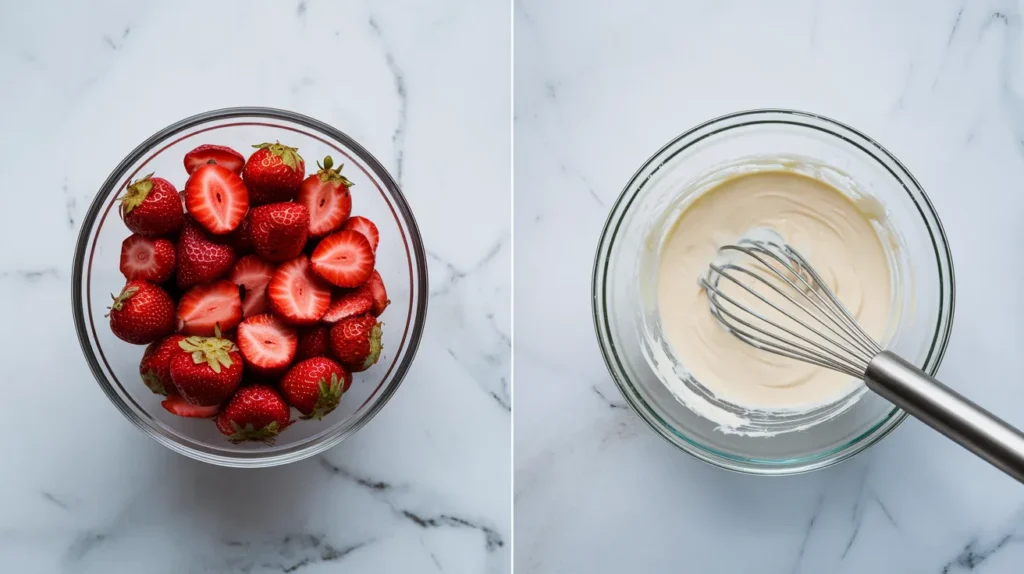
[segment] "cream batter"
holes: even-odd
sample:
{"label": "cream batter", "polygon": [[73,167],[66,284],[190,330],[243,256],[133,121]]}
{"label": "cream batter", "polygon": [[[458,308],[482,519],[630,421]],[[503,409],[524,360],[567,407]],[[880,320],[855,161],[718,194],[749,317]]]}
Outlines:
{"label": "cream batter", "polygon": [[751,230],[761,228],[774,230],[807,259],[869,335],[882,340],[890,318],[891,292],[890,268],[884,247],[872,223],[877,215],[861,209],[856,203],[828,183],[789,171],[769,171],[733,177],[709,189],[682,213],[664,240],[658,274],[657,297],[664,334],[684,368],[720,399],[745,408],[799,410],[836,401],[851,391],[858,382],[845,375],[750,347],[727,332],[709,312],[707,297],[698,284],[722,244],[734,243]]}

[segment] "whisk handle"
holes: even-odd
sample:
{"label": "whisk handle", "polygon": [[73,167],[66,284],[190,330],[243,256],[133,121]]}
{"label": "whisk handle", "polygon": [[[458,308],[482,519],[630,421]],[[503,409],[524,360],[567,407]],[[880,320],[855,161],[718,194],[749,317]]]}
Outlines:
{"label": "whisk handle", "polygon": [[883,351],[870,362],[865,375],[865,382],[870,389],[1024,484],[1024,434],[891,352]]}

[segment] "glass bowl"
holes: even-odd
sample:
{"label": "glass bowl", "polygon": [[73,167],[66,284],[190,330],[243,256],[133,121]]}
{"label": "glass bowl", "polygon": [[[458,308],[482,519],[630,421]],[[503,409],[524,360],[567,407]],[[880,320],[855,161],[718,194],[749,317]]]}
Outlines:
{"label": "glass bowl", "polygon": [[[123,415],[163,445],[197,460],[233,467],[265,467],[297,461],[331,448],[366,424],[394,394],[410,367],[420,340],[427,310],[428,277],[425,250],[413,214],[397,184],[377,159],[350,137],[323,122],[291,112],[265,108],[230,108],[200,114],[169,126],[143,142],[114,169],[93,200],[80,232],[73,263],[72,296],[74,321],[83,353],[100,387]],[[376,265],[386,285],[391,303],[379,319],[383,325],[382,350],[378,363],[365,372],[355,373],[352,386],[344,395],[339,407],[321,421],[298,421],[280,434],[274,445],[250,442],[235,445],[226,440],[210,420],[179,418],[160,407],[161,396],[151,393],[139,378],[138,366],[145,347],[122,342],[110,332],[107,315],[111,292],[117,294],[126,282],[119,270],[120,243],[130,234],[118,215],[117,200],[130,182],[153,171],[181,189],[187,178],[182,161],[186,152],[203,143],[226,145],[248,156],[254,143],[279,141],[298,148],[309,174],[326,154],[345,164],[343,174],[353,182],[353,214],[366,216],[377,224],[380,234]]]}
{"label": "glass bowl", "polygon": [[702,124],[676,138],[651,157],[633,176],[612,208],[600,239],[594,267],[592,301],[596,332],[606,365],[628,404],[652,428],[671,443],[702,460],[727,469],[756,474],[792,474],[822,468],[848,458],[880,440],[906,417],[906,413],[860,386],[835,404],[786,416],[745,411],[756,424],[749,428],[730,428],[700,416],[677,399],[665,383],[684,383],[690,396],[708,395],[658,334],[660,326],[655,288],[661,238],[681,209],[706,189],[711,175],[730,170],[754,170],[798,166],[828,166],[813,175],[883,206],[892,236],[882,238],[899,244],[889,262],[894,274],[894,317],[887,346],[931,374],[936,373],[948,343],[954,310],[954,282],[951,255],[938,216],[923,190],[905,167],[881,145],[846,125],[814,114],[787,110],[756,110],[731,114]]}

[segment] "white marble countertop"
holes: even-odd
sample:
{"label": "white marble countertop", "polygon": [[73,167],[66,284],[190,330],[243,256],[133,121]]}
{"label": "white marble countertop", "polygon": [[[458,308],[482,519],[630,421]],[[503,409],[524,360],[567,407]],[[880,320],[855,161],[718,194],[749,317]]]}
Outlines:
{"label": "white marble countertop", "polygon": [[[0,337],[5,432],[0,435],[0,571],[13,573],[376,572],[508,572],[510,555],[510,159],[510,11],[506,2],[330,2],[323,0],[204,2],[103,0],[95,2],[24,2],[5,5],[0,24],[0,175],[6,204],[0,219],[0,303],[7,327]],[[431,299],[426,331],[413,368],[389,405],[359,433],[325,455],[284,467],[246,472],[209,466],[172,453],[133,428],[102,395],[82,359],[68,304],[71,261],[79,224],[96,190],[119,160],[150,134],[179,119],[213,108],[257,104],[294,110],[328,122],[363,143],[398,178],[415,213],[430,254]]]}
{"label": "white marble countertop", "polygon": [[931,197],[947,231],[956,269],[957,295],[953,337],[939,376],[1018,426],[1024,425],[1024,383],[1019,360],[1024,347],[1021,240],[1024,203],[1024,48],[1021,44],[1021,3],[948,1],[604,2],[515,0],[515,104],[515,571],[541,574],[577,572],[808,573],[1020,573],[1024,562],[1024,488],[915,421],[908,421],[878,445],[842,465],[804,476],[770,479],[727,473],[690,458],[654,434],[627,408],[604,367],[593,331],[589,301],[591,268],[598,237],[609,208],[635,169],[671,138],[702,121],[737,110],[778,106],[815,111],[852,125],[881,142],[907,165]]}

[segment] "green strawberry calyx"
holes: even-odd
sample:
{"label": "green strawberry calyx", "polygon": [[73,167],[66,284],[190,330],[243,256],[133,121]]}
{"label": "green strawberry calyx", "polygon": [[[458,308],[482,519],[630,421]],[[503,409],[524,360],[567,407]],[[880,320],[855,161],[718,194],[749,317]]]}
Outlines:
{"label": "green strawberry calyx", "polygon": [[113,302],[110,308],[113,311],[121,311],[125,303],[139,291],[139,287],[135,286],[126,287],[117,297],[112,294]]}
{"label": "green strawberry calyx", "polygon": [[214,337],[191,336],[180,341],[179,346],[182,350],[191,354],[192,359],[195,364],[207,363],[214,372],[220,374],[222,366],[228,369],[234,363],[229,353],[239,351],[232,341],[221,338],[220,328],[216,325]]}
{"label": "green strawberry calyx", "polygon": [[147,372],[142,374],[141,377],[144,383],[150,390],[156,394],[167,396],[168,392],[165,387],[162,380],[153,369],[148,369]]}
{"label": "green strawberry calyx", "polygon": [[381,323],[376,323],[372,328],[369,339],[370,351],[363,363],[362,368],[363,370],[367,369],[378,361],[382,347],[381,338],[382,334]]}
{"label": "green strawberry calyx", "polygon": [[351,188],[354,184],[340,173],[345,164],[340,164],[335,170],[333,167],[333,159],[329,155],[324,158],[322,165],[319,161],[317,165],[319,169],[317,173],[322,183],[337,183],[347,188]]}
{"label": "green strawberry calyx", "polygon": [[326,380],[322,378],[318,381],[319,395],[312,411],[307,415],[300,416],[301,418],[307,420],[311,419],[322,420],[322,418],[336,409],[342,397],[344,384],[344,378],[339,379],[336,373],[332,373],[329,385]]}
{"label": "green strawberry calyx", "polygon": [[281,429],[278,421],[273,421],[267,425],[259,429],[255,429],[252,423],[248,423],[243,427],[232,419],[231,426],[234,433],[227,438],[232,442],[237,443],[253,440],[263,442],[268,445],[272,445]]}
{"label": "green strawberry calyx", "polygon": [[273,155],[281,159],[281,163],[289,167],[294,171],[298,171],[299,165],[303,160],[301,156],[297,153],[298,149],[284,145],[279,142],[272,144],[266,142],[251,146],[258,149],[267,149]]}
{"label": "green strawberry calyx", "polygon": [[123,215],[129,213],[134,209],[142,204],[154,186],[151,177],[155,174],[151,173],[127,186],[126,194],[121,198],[120,208]]}

